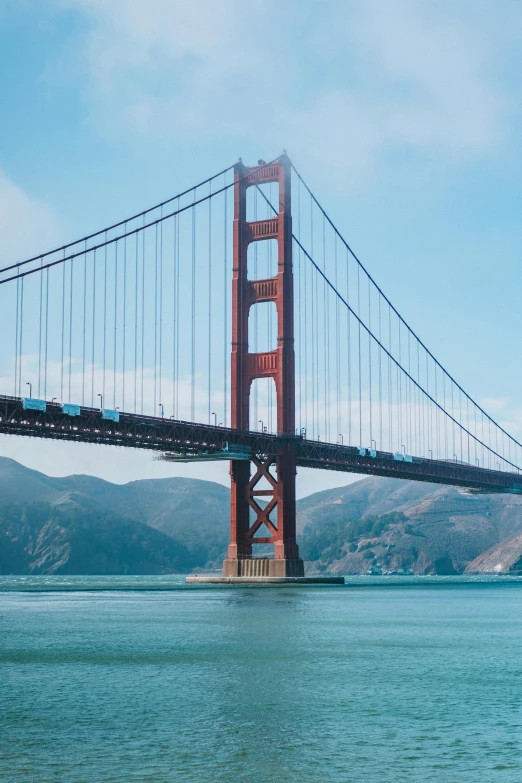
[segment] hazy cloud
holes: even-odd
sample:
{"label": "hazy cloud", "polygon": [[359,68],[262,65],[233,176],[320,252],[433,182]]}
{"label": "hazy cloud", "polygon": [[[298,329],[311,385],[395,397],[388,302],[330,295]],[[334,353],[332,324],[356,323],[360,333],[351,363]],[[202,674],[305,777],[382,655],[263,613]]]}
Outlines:
{"label": "hazy cloud", "polygon": [[419,151],[462,159],[491,152],[505,140],[509,101],[501,88],[494,67],[500,44],[495,32],[500,24],[495,11],[477,13],[475,4],[443,2],[434,6],[414,0],[328,1],[319,10],[308,0],[278,5],[272,0],[242,3],[238,0],[175,0],[152,0],[145,5],[139,0],[59,0],[83,12],[90,21],[89,32],[80,40],[80,53],[88,80],[89,101],[97,122],[107,122],[149,136],[187,136],[210,140],[220,133],[246,137],[263,150],[278,151],[285,145],[295,154],[360,183],[371,175],[389,152]]}
{"label": "hazy cloud", "polygon": [[52,246],[54,242],[59,242],[62,238],[63,226],[56,212],[50,205],[33,198],[11,180],[0,170],[0,266],[15,262],[33,253],[37,253]]}

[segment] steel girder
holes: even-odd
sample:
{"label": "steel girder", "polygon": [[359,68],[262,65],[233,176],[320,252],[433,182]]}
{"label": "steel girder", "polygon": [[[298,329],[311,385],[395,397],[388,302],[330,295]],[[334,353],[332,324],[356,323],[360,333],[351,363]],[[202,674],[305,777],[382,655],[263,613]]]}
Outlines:
{"label": "steel girder", "polygon": [[[99,409],[81,407],[81,416],[71,417],[63,413],[60,404],[48,403],[46,412],[23,410],[21,398],[0,396],[0,433],[115,446],[146,449],[155,451],[194,454],[216,451],[222,452],[224,444],[248,446],[254,455],[278,454],[290,438],[267,434],[121,412],[119,422],[104,420]],[[307,440],[297,436],[291,439],[295,445],[297,466],[390,477],[459,486],[487,492],[522,493],[522,475],[514,472],[496,471],[457,462],[416,458],[411,462],[397,461],[391,453],[377,451],[375,457],[361,456],[358,448]]]}

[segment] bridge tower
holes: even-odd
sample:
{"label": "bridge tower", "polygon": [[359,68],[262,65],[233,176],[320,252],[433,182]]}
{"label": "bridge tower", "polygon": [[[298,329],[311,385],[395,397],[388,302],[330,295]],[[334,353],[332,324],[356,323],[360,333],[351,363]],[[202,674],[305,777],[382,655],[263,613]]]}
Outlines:
{"label": "bridge tower", "polygon": [[[283,441],[276,454],[254,454],[251,461],[232,460],[230,464],[231,484],[231,532],[227,558],[223,564],[223,576],[253,576],[298,577],[304,575],[303,561],[299,557],[296,540],[295,453],[295,377],[291,197],[291,166],[285,153],[275,163],[246,168],[240,160],[235,167],[233,245],[231,385],[231,421],[233,429],[248,430],[250,426],[250,391],[253,379],[271,377],[275,381],[277,409],[277,435],[289,438]],[[249,353],[248,325],[250,308],[257,303],[274,301],[277,311],[277,347],[272,352]],[[247,252],[251,243],[275,238],[278,249],[278,267],[276,276],[262,280],[249,280],[247,273]],[[277,215],[265,220],[246,221],[246,196],[248,188],[275,181],[279,187]],[[251,558],[254,544],[274,544],[274,558]],[[263,477],[268,483],[269,489],[257,488]],[[261,497],[268,502],[263,509],[256,500]],[[269,535],[256,535],[262,526]]]}

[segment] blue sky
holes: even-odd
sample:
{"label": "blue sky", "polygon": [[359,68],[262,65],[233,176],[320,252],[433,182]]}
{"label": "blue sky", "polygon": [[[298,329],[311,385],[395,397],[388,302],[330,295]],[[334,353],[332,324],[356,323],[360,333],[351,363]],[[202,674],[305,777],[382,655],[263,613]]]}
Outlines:
{"label": "blue sky", "polygon": [[[522,9],[517,2],[425,2],[410,0],[332,0],[319,4],[310,1],[234,0],[61,0],[4,0],[0,8],[0,257],[7,262],[50,247],[167,197],[241,157],[247,162],[271,158],[285,148],[367,267],[406,319],[455,378],[518,436],[522,434],[520,335],[522,157],[520,96]],[[3,439],[0,451],[34,467],[57,473],[88,471],[119,481],[171,473],[172,468],[151,462],[150,455],[113,453],[106,449]],[[347,482],[344,474],[301,475],[301,492]],[[216,466],[212,477],[226,482],[225,467]],[[184,474],[203,475],[191,466]]]}

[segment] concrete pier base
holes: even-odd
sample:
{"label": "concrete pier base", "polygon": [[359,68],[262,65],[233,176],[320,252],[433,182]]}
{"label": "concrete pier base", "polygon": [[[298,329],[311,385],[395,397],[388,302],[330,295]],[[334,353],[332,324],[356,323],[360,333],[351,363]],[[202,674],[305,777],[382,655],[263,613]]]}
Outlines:
{"label": "concrete pier base", "polygon": [[285,586],[328,585],[344,585],[345,581],[343,576],[333,576],[287,577],[253,576],[237,577],[231,576],[227,577],[223,576],[189,576],[185,579],[187,584],[208,584],[219,585],[277,587]]}
{"label": "concrete pier base", "polygon": [[304,576],[304,562],[300,559],[242,558],[240,559],[227,559],[223,561],[223,569],[222,576],[190,576],[185,579],[187,584],[205,584],[242,586],[249,585],[263,586],[340,585],[344,584],[344,576]]}
{"label": "concrete pier base", "polygon": [[304,562],[300,559],[283,559],[261,558],[244,558],[242,559],[227,559],[223,561],[223,568],[222,575],[224,578],[235,577],[247,578],[256,577],[276,577],[280,578],[293,577],[304,577]]}

